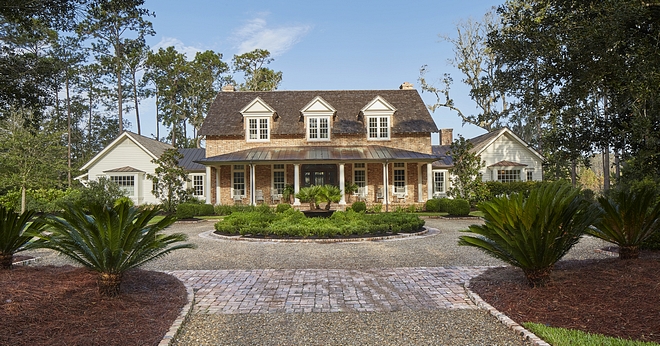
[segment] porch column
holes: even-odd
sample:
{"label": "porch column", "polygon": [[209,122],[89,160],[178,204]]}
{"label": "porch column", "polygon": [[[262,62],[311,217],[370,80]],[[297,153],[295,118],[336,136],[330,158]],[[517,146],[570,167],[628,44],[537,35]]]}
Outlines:
{"label": "porch column", "polygon": [[215,189],[216,203],[217,205],[221,205],[221,193],[220,174],[221,166],[217,166],[219,167],[216,167],[216,184]]}
{"label": "porch column", "polygon": [[211,195],[212,190],[211,187],[211,169],[210,165],[205,167],[206,172],[205,179],[205,191],[204,191],[207,205],[208,204],[212,204]]}
{"label": "porch column", "polygon": [[[421,203],[424,201],[423,198],[423,189],[422,176],[423,178],[422,169],[422,164],[420,163],[418,163],[418,185],[417,189],[418,197],[418,202]],[[427,182],[428,184],[428,179]]]}
{"label": "porch column", "polygon": [[250,164],[250,205],[255,205],[255,165],[251,163]]}
{"label": "porch column", "polygon": [[346,205],[345,196],[345,178],[344,174],[345,170],[345,164],[340,162],[339,167],[339,187],[341,191],[341,200],[339,201],[339,205]]}
{"label": "porch column", "polygon": [[384,195],[383,198],[384,204],[388,205],[389,203],[389,199],[388,172],[388,163],[386,162],[384,163],[383,164],[383,191]]}
{"label": "porch column", "polygon": [[300,169],[299,164],[294,164],[294,206],[300,206],[300,200],[296,197],[295,197],[299,192],[300,188],[299,184],[300,178]]}
{"label": "porch column", "polygon": [[428,194],[427,199],[432,199],[433,197],[433,191],[434,183],[432,171],[432,165],[431,163],[427,163],[427,192]]}

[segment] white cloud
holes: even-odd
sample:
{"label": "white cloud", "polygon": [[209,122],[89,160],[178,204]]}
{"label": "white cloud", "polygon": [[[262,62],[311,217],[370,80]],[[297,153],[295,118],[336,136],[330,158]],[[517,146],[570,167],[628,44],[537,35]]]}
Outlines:
{"label": "white cloud", "polygon": [[305,25],[295,26],[289,26],[274,28],[269,28],[265,19],[265,14],[261,14],[256,18],[249,20],[245,25],[234,31],[232,39],[238,43],[236,47],[239,54],[251,51],[255,49],[266,49],[274,56],[280,55],[291,48],[294,45],[310,30],[310,26]]}
{"label": "white cloud", "polygon": [[163,37],[156,45],[151,48],[155,53],[160,48],[166,49],[167,47],[174,46],[177,52],[186,54],[186,59],[190,61],[194,58],[196,53],[204,51],[205,50],[195,47],[191,46],[187,46],[180,40],[176,38],[168,37]]}

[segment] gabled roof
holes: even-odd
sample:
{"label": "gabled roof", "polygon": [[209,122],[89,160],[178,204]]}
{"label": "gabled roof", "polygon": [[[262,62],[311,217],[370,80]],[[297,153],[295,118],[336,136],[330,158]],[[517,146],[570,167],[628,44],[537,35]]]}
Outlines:
{"label": "gabled roof", "polygon": [[122,167],[108,170],[104,171],[104,173],[144,173],[144,171],[128,166],[124,166],[126,167]]}
{"label": "gabled roof", "polygon": [[516,162],[515,162],[504,160],[498,162],[488,166],[489,167],[523,167],[528,166],[528,165]]}
{"label": "gabled roof", "polygon": [[329,160],[340,161],[376,161],[381,162],[397,160],[398,161],[404,161],[409,160],[418,162],[423,161],[429,162],[437,159],[437,156],[417,152],[374,145],[360,147],[342,147],[310,146],[288,147],[258,147],[206,158],[196,161],[203,164],[224,163],[242,163],[266,161],[271,162],[312,161],[325,161]]}
{"label": "gabled roof", "polygon": [[[473,145],[472,152],[479,155],[494,142],[503,135],[508,135],[530,151],[533,154],[538,157],[541,161],[545,161],[545,158],[509,129],[505,127],[498,130],[494,131],[469,139],[469,140]],[[441,159],[433,163],[433,168],[449,168],[453,167],[453,161],[451,157],[448,153],[450,149],[450,145],[437,145],[432,147],[433,154],[441,157]],[[490,166],[527,166],[522,164],[508,161],[502,161],[498,163]],[[501,163],[509,163],[507,164],[499,164]]]}
{"label": "gabled roof", "polygon": [[103,157],[112,150],[124,140],[130,140],[143,150],[154,159],[159,158],[165,150],[174,148],[173,146],[150,138],[139,135],[129,131],[125,131],[114,140],[100,152],[96,155],[81,168],[81,170],[87,169]]}
{"label": "gabled roof", "polygon": [[336,116],[333,121],[332,134],[359,134],[366,133],[366,126],[359,118],[360,111],[379,96],[397,110],[392,118],[392,134],[439,132],[436,125],[418,92],[413,89],[409,90],[350,90],[316,91],[224,92],[220,92],[211,106],[199,133],[205,136],[238,136],[243,137],[245,133],[241,110],[258,97],[274,109],[278,116],[272,125],[271,134],[276,135],[305,135],[305,130],[300,111],[317,97],[321,98],[336,110]]}

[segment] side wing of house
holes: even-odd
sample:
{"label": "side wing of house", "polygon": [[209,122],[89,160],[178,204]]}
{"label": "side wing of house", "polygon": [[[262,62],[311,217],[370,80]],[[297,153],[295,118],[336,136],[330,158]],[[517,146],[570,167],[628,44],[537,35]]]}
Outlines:
{"label": "side wing of house", "polygon": [[152,181],[147,178],[147,174],[153,174],[157,165],[151,162],[153,157],[128,137],[125,136],[116,143],[102,152],[100,157],[95,158],[88,167],[88,180],[97,180],[101,177],[106,177],[120,185],[128,197],[130,197],[136,205],[141,205],[147,203],[151,203],[155,204],[159,202],[152,193],[153,185]]}
{"label": "side wing of house", "polygon": [[481,171],[483,181],[498,181],[502,182],[525,181],[542,181],[542,168],[543,158],[508,129],[504,129],[497,137],[480,151],[481,158],[485,162],[485,166]]}

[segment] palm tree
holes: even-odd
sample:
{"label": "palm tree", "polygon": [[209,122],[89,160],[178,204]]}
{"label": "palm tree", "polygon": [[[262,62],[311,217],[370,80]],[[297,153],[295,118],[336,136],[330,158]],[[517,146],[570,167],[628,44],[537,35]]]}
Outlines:
{"label": "palm tree", "polygon": [[602,217],[588,233],[594,236],[619,246],[619,259],[633,259],[638,258],[640,245],[654,233],[660,231],[660,203],[655,203],[655,193],[651,190],[634,191],[630,190],[611,191],[609,198],[603,197],[598,197],[598,203],[601,209]]}
{"label": "palm tree", "polygon": [[13,209],[0,206],[0,269],[12,269],[13,255],[16,253],[27,249],[28,245],[34,234],[39,233],[44,226],[43,222],[35,221],[30,222],[33,218],[35,212],[30,210],[25,211],[21,214],[16,213]]}
{"label": "palm tree", "polygon": [[304,187],[299,190],[298,194],[295,195],[301,202],[310,204],[310,210],[319,209],[317,202],[318,196],[320,192],[321,187],[313,185],[308,187]]}
{"label": "palm tree", "polygon": [[556,182],[530,190],[528,198],[519,193],[495,198],[478,206],[484,214],[485,223],[481,225],[472,225],[465,232],[477,233],[480,237],[468,236],[460,236],[459,245],[463,245],[477,247],[491,256],[522,269],[531,287],[544,286],[549,280],[552,267],[576,244],[587,229],[599,217],[595,207],[579,196],[580,191],[562,182]]}
{"label": "palm tree", "polygon": [[176,219],[170,216],[152,224],[149,223],[159,212],[159,208],[143,208],[133,207],[128,201],[120,201],[113,207],[94,205],[88,206],[88,213],[80,206],[66,204],[60,217],[50,216],[46,219],[50,227],[49,232],[42,232],[39,236],[38,246],[55,250],[99,274],[97,281],[99,292],[103,295],[113,297],[119,295],[122,276],[126,270],[138,267],[148,262],[161,257],[177,249],[194,248],[193,244],[174,244],[187,240],[186,235],[178,233],[169,235],[162,234],[161,231],[173,223]]}
{"label": "palm tree", "polygon": [[336,203],[340,201],[342,196],[342,193],[340,188],[336,186],[330,185],[324,185],[319,189],[318,197],[321,202],[327,202],[326,207],[325,205],[325,210],[330,210],[331,203]]}

